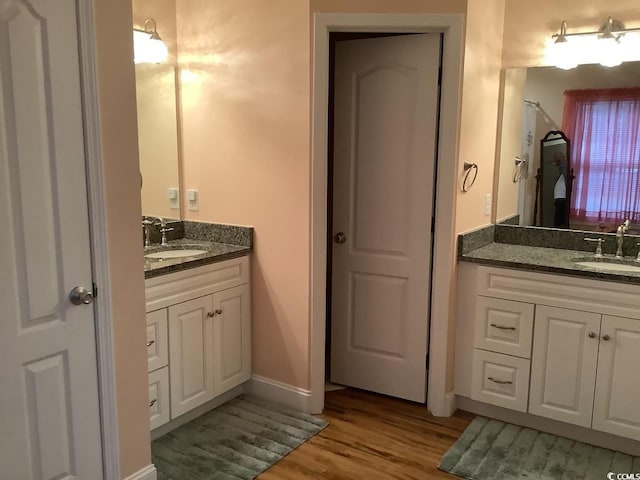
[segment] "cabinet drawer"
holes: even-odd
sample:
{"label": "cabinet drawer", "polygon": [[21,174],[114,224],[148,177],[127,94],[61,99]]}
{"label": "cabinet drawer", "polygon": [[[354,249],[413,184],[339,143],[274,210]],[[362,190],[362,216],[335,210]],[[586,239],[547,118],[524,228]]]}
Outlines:
{"label": "cabinet drawer", "polygon": [[530,361],[522,358],[475,349],[473,366],[471,399],[523,412],[527,412],[527,407],[529,384]]}
{"label": "cabinet drawer", "polygon": [[167,310],[163,309],[148,313],[146,314],[147,333],[147,347],[148,371],[150,372],[168,365],[168,339]]}
{"label": "cabinet drawer", "polygon": [[529,359],[531,355],[531,348],[533,327],[534,305],[526,303],[505,300],[487,297],[478,296],[476,301],[475,334],[475,347],[483,349]]}
{"label": "cabinet drawer", "polygon": [[150,373],[148,379],[150,428],[152,430],[166,423],[170,420],[169,387],[169,378],[168,367],[164,367]]}

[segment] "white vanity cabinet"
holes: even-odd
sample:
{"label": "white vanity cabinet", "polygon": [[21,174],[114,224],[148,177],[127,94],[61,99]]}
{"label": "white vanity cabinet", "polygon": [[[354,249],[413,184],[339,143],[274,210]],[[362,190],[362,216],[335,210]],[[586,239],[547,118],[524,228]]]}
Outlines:
{"label": "white vanity cabinet", "polygon": [[[165,341],[155,341],[149,347],[167,344],[167,361],[162,369],[167,372],[166,379],[153,374],[158,370],[151,371],[149,379],[151,428],[156,428],[210,401],[249,380],[251,372],[251,324],[249,274],[249,256],[238,258],[148,279],[146,285],[148,337],[152,339],[167,337]],[[167,391],[166,402],[154,401],[152,397],[158,397],[157,393]],[[150,367],[157,356],[150,354]],[[157,409],[163,407],[163,415],[159,417]]]}
{"label": "white vanity cabinet", "polygon": [[465,264],[461,266],[458,286],[463,292],[458,300],[456,348],[455,394],[475,401],[534,415],[634,440],[640,441],[640,286],[531,272]]}

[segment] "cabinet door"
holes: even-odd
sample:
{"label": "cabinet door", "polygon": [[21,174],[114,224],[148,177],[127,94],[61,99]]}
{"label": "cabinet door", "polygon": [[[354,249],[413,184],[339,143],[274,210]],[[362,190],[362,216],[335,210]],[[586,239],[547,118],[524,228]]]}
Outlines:
{"label": "cabinet door", "polygon": [[251,334],[250,293],[249,284],[214,293],[214,377],[215,397],[241,384],[250,378],[251,370]]}
{"label": "cabinet door", "polygon": [[486,297],[478,296],[476,302],[475,346],[482,349],[525,358],[531,358],[531,348],[534,312],[534,305],[525,303]]}
{"label": "cabinet door", "polygon": [[202,404],[214,398],[213,347],[213,319],[211,315],[213,311],[212,295],[202,297],[169,307],[169,336],[171,411],[171,418],[173,419]]}
{"label": "cabinet door", "polygon": [[602,332],[599,351],[595,401],[593,417],[593,428],[602,431],[633,439],[640,440],[640,321],[636,320],[614,317],[604,316],[602,323]]}
{"label": "cabinet door", "polygon": [[167,320],[167,309],[163,309],[152,312],[146,313],[147,333],[147,349],[148,371],[151,372],[168,365],[168,343]]}
{"label": "cabinet door", "polygon": [[532,359],[529,412],[538,415],[586,427],[591,427],[595,380],[601,317],[597,314],[537,305],[536,309]]}
{"label": "cabinet door", "polygon": [[150,429],[152,430],[167,423],[170,419],[169,382],[168,366],[149,373],[149,403]]}

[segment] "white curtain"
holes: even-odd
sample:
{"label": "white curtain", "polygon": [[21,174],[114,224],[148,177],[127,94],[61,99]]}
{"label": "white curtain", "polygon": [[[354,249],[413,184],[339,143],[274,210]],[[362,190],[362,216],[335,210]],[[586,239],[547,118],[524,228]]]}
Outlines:
{"label": "white curtain", "polygon": [[535,145],[534,146],[536,127],[536,105],[531,103],[525,102],[523,108],[522,139],[522,151],[521,158],[526,161],[527,168],[525,176],[533,175],[533,161]]}

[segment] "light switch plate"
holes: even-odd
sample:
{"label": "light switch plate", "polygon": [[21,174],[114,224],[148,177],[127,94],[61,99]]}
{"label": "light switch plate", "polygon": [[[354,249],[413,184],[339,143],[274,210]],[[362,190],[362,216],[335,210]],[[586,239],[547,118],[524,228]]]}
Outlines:
{"label": "light switch plate", "polygon": [[180,189],[171,187],[167,189],[167,195],[170,209],[178,209],[180,208],[179,201],[179,190]]}
{"label": "light switch plate", "polygon": [[491,194],[486,194],[485,196],[484,209],[484,215],[486,216],[490,216],[491,214],[492,201],[492,197]]}
{"label": "light switch plate", "polygon": [[194,189],[187,189],[186,192],[187,205],[187,209],[190,211],[198,211],[199,209],[198,191]]}

